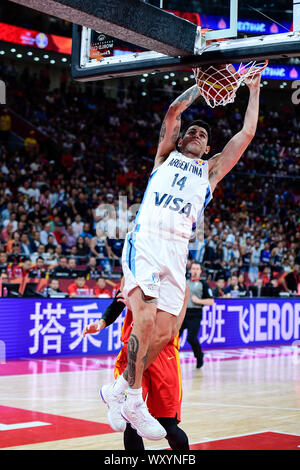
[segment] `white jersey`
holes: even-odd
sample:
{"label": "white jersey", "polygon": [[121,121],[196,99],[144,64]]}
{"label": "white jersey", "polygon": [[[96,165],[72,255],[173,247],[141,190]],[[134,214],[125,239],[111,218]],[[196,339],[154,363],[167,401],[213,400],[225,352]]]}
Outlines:
{"label": "white jersey", "polygon": [[192,236],[196,228],[198,221],[202,215],[205,207],[212,198],[211,190],[208,177],[208,162],[201,159],[192,159],[185,156],[177,151],[172,151],[163,164],[152,172],[139,210],[135,220],[136,225],[134,231],[152,236],[152,237],[188,241]]}

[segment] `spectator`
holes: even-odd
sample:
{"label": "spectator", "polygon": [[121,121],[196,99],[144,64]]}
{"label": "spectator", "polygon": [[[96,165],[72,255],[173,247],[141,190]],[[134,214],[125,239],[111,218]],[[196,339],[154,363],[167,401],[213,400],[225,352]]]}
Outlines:
{"label": "spectator", "polygon": [[57,243],[55,239],[54,235],[50,234],[48,236],[47,244],[45,246],[45,250],[47,253],[50,247],[53,251],[54,252],[57,245]]}
{"label": "spectator", "polygon": [[258,278],[260,262],[261,248],[261,244],[260,240],[255,240],[254,246],[253,247],[251,251],[250,261],[248,273],[249,279],[251,283],[254,283]]}
{"label": "spectator", "polygon": [[[1,272],[0,277],[2,283],[9,283],[9,278],[7,274],[3,272]],[[3,285],[2,288],[2,296],[4,296],[3,293]]]}
{"label": "spectator", "polygon": [[39,149],[38,141],[37,141],[35,132],[34,130],[30,130],[29,135],[25,138],[24,143],[25,150],[28,154],[32,155],[36,155]]}
{"label": "spectator", "polygon": [[9,222],[6,226],[1,232],[1,241],[6,242],[8,242],[13,236],[13,224]]}
{"label": "spectator", "polygon": [[3,224],[4,228],[9,224],[13,225],[12,226],[13,232],[17,231],[18,229],[17,213],[15,211],[11,211],[13,212],[10,212],[9,217],[8,219],[4,220]]}
{"label": "spectator", "polygon": [[44,261],[46,260],[45,251],[45,246],[40,243],[36,251],[37,252],[32,253],[30,257],[32,263],[35,264],[37,262],[37,258],[40,257],[41,257],[45,260]]}
{"label": "spectator", "polygon": [[72,224],[68,225],[66,230],[65,233],[66,239],[66,243],[68,250],[70,250],[72,246],[76,245],[77,239],[73,232],[72,225],[70,225]]}
{"label": "spectator", "polygon": [[60,244],[62,243],[62,238],[64,235],[64,226],[62,222],[58,222],[55,229],[53,233],[55,237],[57,243]]}
{"label": "spectator", "polygon": [[238,277],[238,283],[239,295],[241,296],[245,296],[247,293],[247,289],[245,281],[245,277],[244,273],[240,273]]}
{"label": "spectator", "polygon": [[61,239],[60,246],[62,250],[62,253],[69,256],[71,247],[68,245],[67,236],[64,234]]}
{"label": "spectator", "polygon": [[67,257],[65,256],[60,256],[58,266],[54,267],[50,272],[50,277],[61,278],[70,278],[72,273],[68,266]]}
{"label": "spectator", "polygon": [[0,117],[0,141],[4,142],[8,142],[9,141],[11,128],[12,123],[11,116],[9,113],[7,108],[3,108],[1,112]]}
{"label": "spectator", "polygon": [[22,260],[21,252],[20,248],[20,244],[17,242],[16,242],[12,244],[12,252],[9,252],[8,255],[8,261],[13,264],[19,264]]}
{"label": "spectator", "polygon": [[119,236],[119,230],[117,227],[116,231],[116,235],[115,238],[109,238],[107,241],[107,249],[108,257],[111,259],[121,260],[122,252],[124,244],[124,239],[120,239]]}
{"label": "spectator", "polygon": [[41,207],[41,209],[45,209],[48,211],[50,211],[51,207],[51,201],[50,192],[49,188],[45,185],[42,187],[41,187],[39,199],[38,201]]}
{"label": "spectator", "polygon": [[111,264],[108,257],[108,246],[106,237],[104,235],[102,230],[98,228],[97,230],[97,234],[91,241],[91,253],[98,259],[100,264],[104,270],[104,272],[108,275],[110,275],[111,271]]}
{"label": "spectator", "polygon": [[294,294],[298,292],[298,286],[300,282],[300,277],[299,264],[295,264],[293,270],[288,273],[284,274],[284,275],[281,280],[281,284],[284,290],[285,291]]}
{"label": "spectator", "polygon": [[281,291],[282,291],[279,285],[279,283],[277,279],[272,279],[270,283],[268,295],[271,297],[279,297]]}
{"label": "spectator", "polygon": [[31,244],[29,239],[27,233],[22,233],[20,239],[20,244],[21,254],[26,256],[29,257],[30,257],[32,253],[33,253]]}
{"label": "spectator", "polygon": [[78,237],[80,233],[82,233],[84,225],[82,221],[81,215],[79,214],[77,214],[74,221],[71,225],[73,233],[75,237]]}
{"label": "spectator", "polygon": [[261,251],[260,260],[261,263],[260,270],[262,270],[265,268],[263,267],[269,266],[270,262],[270,258],[271,254],[270,249],[270,245],[269,241],[264,243],[264,247]]}
{"label": "spectator", "polygon": [[93,292],[95,297],[102,298],[112,298],[111,292],[107,289],[105,280],[103,277],[99,277],[97,281],[97,285],[94,287]]}
{"label": "spectator", "polygon": [[266,286],[271,280],[271,271],[270,267],[266,266],[260,274],[261,275],[259,275],[263,282],[263,285]]}
{"label": "spectator", "polygon": [[70,278],[74,279],[75,278],[77,277],[78,273],[78,271],[76,267],[76,258],[72,257],[71,256],[68,260],[68,267],[70,271]]}
{"label": "spectator", "polygon": [[86,243],[86,242],[83,236],[82,237],[81,235],[77,237],[76,245],[77,251],[78,260],[78,264],[85,264],[88,256],[90,252],[90,249]]}
{"label": "spectator", "polygon": [[29,258],[25,258],[23,261],[22,265],[21,263],[22,271],[22,277],[25,277],[30,275],[30,273],[32,266],[31,260]]}
{"label": "spectator", "polygon": [[253,248],[253,239],[250,237],[246,237],[246,240],[245,245],[242,246],[241,249],[242,264],[242,268],[244,272],[248,272],[251,262],[251,255]]}
{"label": "spectator", "polygon": [[263,290],[264,288],[263,281],[261,278],[257,278],[254,284],[255,285],[249,285],[248,290],[248,295],[251,297],[259,297],[263,296]]}
{"label": "spectator", "polygon": [[49,222],[45,223],[47,224],[44,224],[43,230],[41,230],[40,235],[40,241],[44,246],[48,245],[49,241],[49,235],[53,236],[53,244],[56,245],[57,245],[57,241],[56,240],[55,235],[52,231],[51,233],[51,227]]}
{"label": "spectator", "polygon": [[89,259],[89,260],[86,271],[86,277],[91,280],[94,279],[98,279],[100,275],[100,272],[98,268],[97,267],[97,262],[96,257],[92,256]]}
{"label": "spectator", "polygon": [[6,247],[6,252],[8,253],[12,253],[13,251],[13,247],[17,245],[20,247],[20,233],[17,231],[15,231],[14,233],[13,231],[12,238],[7,242]]}
{"label": "spectator", "polygon": [[0,274],[5,273],[7,273],[8,259],[8,257],[6,253],[4,252],[0,252]]}
{"label": "spectator", "polygon": [[80,273],[78,273],[76,278],[74,282],[68,286],[67,291],[68,294],[70,298],[77,297],[85,297],[89,295],[90,291],[86,282],[85,276]]}
{"label": "spectator", "polygon": [[238,278],[235,274],[228,279],[228,284],[224,291],[225,294],[230,296],[231,297],[239,297],[239,291]]}
{"label": "spectator", "polygon": [[38,203],[40,195],[40,191],[38,187],[37,186],[37,181],[33,180],[31,183],[31,185],[28,189],[27,193],[28,195],[28,197],[29,201],[32,197],[36,203],[37,201]]}
{"label": "spectator", "polygon": [[36,224],[40,223],[40,221],[42,216],[40,203],[36,202],[33,207],[34,208],[30,210],[28,214],[28,222],[31,226]]}
{"label": "spectator", "polygon": [[61,294],[62,292],[59,288],[59,280],[55,278],[51,278],[49,284],[49,286],[45,288],[43,292],[44,296],[49,297],[53,297],[58,294]]}
{"label": "spectator", "polygon": [[224,278],[220,278],[216,280],[216,285],[212,291],[213,297],[215,298],[224,297],[225,293],[224,291],[225,285],[225,280]]}
{"label": "spectator", "polygon": [[88,206],[87,199],[87,195],[81,191],[78,195],[78,197],[74,204],[76,212],[82,217],[86,217],[89,207]]}
{"label": "spectator", "polygon": [[45,267],[45,265],[43,257],[38,257],[36,260],[36,264],[30,269],[29,276],[31,278],[45,278],[47,274],[47,270]]}
{"label": "spectator", "polygon": [[77,236],[79,237],[83,237],[85,239],[87,238],[92,239],[93,237],[91,233],[90,227],[90,223],[86,222],[85,222],[83,226],[83,231]]}
{"label": "spectator", "polygon": [[30,245],[31,253],[33,253],[37,252],[39,246],[41,245],[40,240],[40,232],[39,232],[34,228],[36,227],[32,227],[32,230],[30,234]]}
{"label": "spectator", "polygon": [[271,250],[270,259],[270,265],[273,273],[276,272],[281,272],[282,270],[282,261],[284,254],[284,243],[283,241],[279,241],[277,245]]}

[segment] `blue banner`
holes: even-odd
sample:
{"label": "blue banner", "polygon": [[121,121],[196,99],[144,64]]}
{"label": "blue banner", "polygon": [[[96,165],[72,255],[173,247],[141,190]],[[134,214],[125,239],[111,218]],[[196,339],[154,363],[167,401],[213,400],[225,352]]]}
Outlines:
{"label": "blue banner", "polygon": [[[276,64],[269,64],[262,72],[262,77],[264,80],[266,79],[289,80],[295,80],[300,79],[300,66],[285,65],[281,64],[280,65]],[[240,64],[233,64],[236,70],[238,70]],[[247,64],[246,60],[243,64]]]}
{"label": "blue banner", "polygon": [[[121,348],[120,336],[125,310],[115,323],[96,335],[88,335],[83,339],[82,332],[86,325],[100,318],[112,299],[0,299],[0,354],[7,359],[78,355],[116,354]],[[203,317],[199,337],[204,349],[214,348],[241,347],[288,344],[300,339],[300,301],[296,299],[216,299],[214,306],[203,306]],[[186,330],[181,339],[181,349],[191,349],[186,340]]]}
{"label": "blue banner", "polygon": [[[263,17],[258,20],[253,19],[239,18],[237,24],[237,28],[238,32],[243,33],[247,33],[256,35],[273,34],[278,34],[285,33],[291,30],[292,25],[288,22],[274,22],[266,20]],[[200,15],[202,22],[202,27],[206,28],[217,29],[225,29],[230,27],[230,17],[221,17],[210,15]]]}

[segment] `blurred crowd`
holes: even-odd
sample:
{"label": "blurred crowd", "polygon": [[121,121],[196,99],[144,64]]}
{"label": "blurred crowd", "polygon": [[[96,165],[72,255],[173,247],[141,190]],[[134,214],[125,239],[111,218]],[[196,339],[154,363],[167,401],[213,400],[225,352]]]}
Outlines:
{"label": "blurred crowd", "polygon": [[[81,88],[71,82],[62,74],[60,88],[51,90],[51,77],[46,67],[38,76],[25,68],[22,73],[17,73],[12,65],[0,68],[0,78],[10,84],[6,107],[0,112],[0,269],[2,282],[30,277],[34,279],[43,278],[48,280],[47,290],[62,278],[69,279],[75,292],[69,291],[69,296],[84,288],[86,281],[94,280],[94,288],[107,289],[109,280],[121,277],[121,256],[125,234],[131,228],[151,171],[162,119],[170,103],[183,90],[166,84],[162,81],[144,88],[138,80],[114,83],[114,93],[105,93],[100,84],[96,90],[91,87]],[[278,295],[281,291],[294,293],[299,291],[300,236],[299,187],[300,123],[293,108],[283,107],[280,112],[264,101],[262,93],[261,111],[256,136],[235,169],[219,184],[206,211],[204,221],[190,247],[188,267],[193,259],[201,263],[205,277],[210,283],[215,296],[258,295]],[[241,128],[247,100],[247,92],[245,88],[235,103],[224,108],[209,109],[200,101],[188,109],[184,116],[186,121],[201,117],[212,125],[212,148],[208,158],[220,150],[233,134]],[[12,111],[26,119],[33,126],[21,144],[12,145],[11,132],[14,117]]]}

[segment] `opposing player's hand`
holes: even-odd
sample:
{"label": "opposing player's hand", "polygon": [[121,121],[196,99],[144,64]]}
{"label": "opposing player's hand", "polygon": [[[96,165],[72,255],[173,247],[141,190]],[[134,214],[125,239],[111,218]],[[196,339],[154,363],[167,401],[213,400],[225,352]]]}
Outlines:
{"label": "opposing player's hand", "polygon": [[86,325],[83,331],[83,336],[84,338],[86,334],[95,334],[105,328],[106,324],[105,320],[102,320],[101,318],[101,320],[91,323],[88,325]]}

